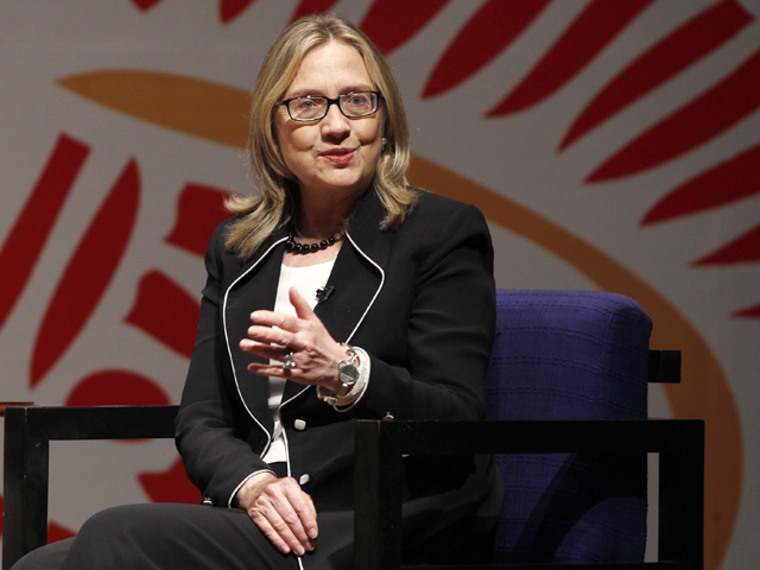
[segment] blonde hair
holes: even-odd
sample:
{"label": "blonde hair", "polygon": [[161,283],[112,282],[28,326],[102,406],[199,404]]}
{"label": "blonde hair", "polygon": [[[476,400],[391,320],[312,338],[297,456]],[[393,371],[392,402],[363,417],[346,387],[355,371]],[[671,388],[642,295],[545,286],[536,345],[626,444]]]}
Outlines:
{"label": "blonde hair", "polygon": [[298,72],[302,60],[309,51],[334,39],[356,49],[362,57],[370,77],[381,92],[385,108],[382,132],[385,143],[378,162],[372,187],[387,212],[380,225],[382,231],[399,226],[406,218],[416,203],[418,194],[408,188],[406,175],[410,160],[409,135],[405,112],[398,87],[388,64],[373,42],[348,20],[332,14],[317,14],[299,19],[284,30],[271,47],[264,60],[251,96],[248,145],[247,150],[251,169],[259,194],[247,197],[233,196],[227,202],[227,209],[240,216],[232,223],[225,244],[243,259],[251,258],[267,237],[290,221],[298,198],[298,188],[285,163],[276,140],[274,125],[275,103],[281,99]]}

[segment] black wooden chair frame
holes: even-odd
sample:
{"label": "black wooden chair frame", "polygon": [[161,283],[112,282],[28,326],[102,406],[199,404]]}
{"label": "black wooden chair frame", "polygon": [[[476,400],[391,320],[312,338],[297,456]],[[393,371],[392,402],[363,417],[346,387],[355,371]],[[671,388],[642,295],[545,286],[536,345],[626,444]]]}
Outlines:
{"label": "black wooden chair frame", "polygon": [[24,554],[47,543],[49,471],[49,441],[146,438],[174,438],[174,421],[178,406],[126,406],[121,407],[7,407],[5,412],[4,465],[4,520],[2,569],[7,570]]}
{"label": "black wooden chair frame", "polygon": [[[586,567],[611,569],[680,568],[699,569],[703,567],[704,453],[704,422],[700,420],[611,420],[573,421],[493,421],[471,422],[421,421],[361,421],[357,422],[356,459],[356,477],[361,483],[355,494],[355,543],[357,556],[355,567],[364,570],[396,570],[401,568],[401,501],[404,455],[428,455],[542,453],[568,453],[619,454],[658,453],[659,459],[658,561],[645,563],[581,565],[566,564],[492,565],[467,567],[475,570],[488,568],[563,569]],[[455,568],[450,566],[426,566],[426,570]]]}
{"label": "black wooden chair frame", "polygon": [[[601,568],[703,568],[704,421],[698,420],[635,420],[631,421],[496,421],[470,422],[422,421],[357,421],[356,474],[361,483],[356,490],[356,567],[365,570],[394,570],[400,568],[400,532],[402,456],[486,453],[659,453],[659,562],[597,566]],[[174,434],[173,424],[177,406],[143,407],[10,407],[5,412],[4,507],[3,569],[7,570],[23,554],[47,542],[49,441],[71,440],[145,438],[171,438]],[[476,568],[570,568],[579,566],[555,565],[480,566]]]}

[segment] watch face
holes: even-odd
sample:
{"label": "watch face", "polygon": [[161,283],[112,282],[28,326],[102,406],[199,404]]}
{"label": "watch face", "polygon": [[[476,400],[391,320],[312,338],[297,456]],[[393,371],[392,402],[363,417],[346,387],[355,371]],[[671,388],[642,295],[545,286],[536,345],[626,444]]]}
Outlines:
{"label": "watch face", "polygon": [[357,380],[359,376],[359,372],[356,366],[352,364],[347,364],[340,367],[339,374],[339,379],[344,385],[349,386],[353,385]]}

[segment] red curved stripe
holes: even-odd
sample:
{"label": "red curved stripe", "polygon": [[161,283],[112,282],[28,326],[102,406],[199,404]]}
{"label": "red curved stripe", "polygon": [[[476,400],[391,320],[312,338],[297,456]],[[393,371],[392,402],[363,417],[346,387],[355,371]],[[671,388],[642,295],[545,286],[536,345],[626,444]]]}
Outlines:
{"label": "red curved stripe", "polygon": [[132,0],[133,4],[139,9],[143,11],[148,11],[163,0]]}
{"label": "red curved stripe", "polygon": [[700,259],[693,263],[694,266],[717,265],[726,265],[742,263],[753,263],[760,262],[760,224],[749,231],[740,236],[722,248]]}
{"label": "red curved stripe", "polygon": [[648,212],[642,222],[642,226],[722,206],[760,193],[760,144],[704,172],[671,191]]}
{"label": "red curved stripe", "polygon": [[611,2],[607,0],[594,0],[576,19],[522,82],[503,100],[486,115],[493,117],[515,113],[536,104],[556,91],[578,73],[636,17],[640,12],[651,4],[652,0],[629,0],[625,2]]}
{"label": "red curved stripe", "polygon": [[49,521],[47,529],[48,537],[48,544],[49,544],[73,537],[77,534],[74,531],[53,521]]}
{"label": "red curved stripe", "polygon": [[167,405],[171,403],[167,393],[153,380],[131,371],[121,370],[103,370],[87,376],[79,381],[69,394],[65,402],[65,406],[146,405]]}
{"label": "red curved stripe", "polygon": [[187,478],[181,459],[177,459],[169,469],[163,472],[152,473],[148,472],[140,473],[138,479],[145,492],[152,502],[165,502],[198,504],[201,497],[199,491]]}
{"label": "red curved stripe", "polygon": [[3,271],[2,290],[0,294],[0,330],[4,325],[6,320],[25,287],[48,239],[58,215],[89,152],[90,147],[62,133],[58,138],[52,153],[26,203],[0,250],[0,267],[14,269],[10,271]]}
{"label": "red curved stripe", "polygon": [[561,151],[604,121],[697,61],[735,35],[752,21],[753,17],[734,0],[723,0],[695,17],[659,42],[624,69],[590,102],[571,126],[560,146]]}
{"label": "red curved stripe", "polygon": [[506,48],[527,28],[548,4],[550,0],[488,0],[464,26],[446,50],[434,68],[423,90],[422,97],[428,99],[454,87],[475,73]]}
{"label": "red curved stripe", "polygon": [[760,304],[758,304],[736,312],[732,314],[733,317],[756,318],[760,319]]}
{"label": "red curved stripe", "polygon": [[177,220],[166,240],[170,244],[199,255],[203,255],[214,230],[219,223],[231,215],[224,207],[225,193],[221,189],[197,184],[187,184],[180,193],[178,204]]}
{"label": "red curved stripe", "polygon": [[396,49],[419,31],[423,27],[447,4],[449,0],[427,0],[423,2],[387,2],[387,0],[375,0],[368,10],[360,27],[376,44],[383,53],[387,54]]}
{"label": "red curved stripe", "polygon": [[139,175],[136,163],[133,159],[128,163],[78,245],[52,297],[36,339],[31,365],[31,387],[36,386],[67,349],[82,329],[105,292],[121,260],[132,232],[137,212],[139,197]]}
{"label": "red curved stripe", "polygon": [[337,2],[337,0],[302,0],[291,17],[291,23],[302,17],[315,13],[319,13],[329,11]]}
{"label": "red curved stripe", "polygon": [[200,310],[198,302],[193,299],[176,283],[159,271],[153,271],[144,275],[141,279],[136,300],[131,310],[125,319],[126,322],[140,329],[166,346],[184,356],[190,357],[195,339],[195,332]]}
{"label": "red curved stripe", "polygon": [[611,157],[587,178],[586,182],[595,182],[622,177],[653,167],[683,154],[723,132],[760,107],[760,51],[758,51],[724,80],[641,135]]}
{"label": "red curved stripe", "polygon": [[220,7],[220,19],[225,24],[235,19],[244,11],[253,4],[255,0],[221,0]]}

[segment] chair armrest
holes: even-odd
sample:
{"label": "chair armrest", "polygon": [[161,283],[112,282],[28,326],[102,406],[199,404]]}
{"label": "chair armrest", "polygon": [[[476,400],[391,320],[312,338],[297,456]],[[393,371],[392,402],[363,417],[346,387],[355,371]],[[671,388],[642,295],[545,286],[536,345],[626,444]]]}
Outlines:
{"label": "chair armrest", "polygon": [[5,411],[4,472],[4,513],[3,568],[7,569],[24,554],[47,543],[48,486],[49,476],[49,441],[54,440],[73,440],[151,438],[170,438],[174,436],[174,419],[178,410],[177,406],[121,406],[113,407],[8,407]]}
{"label": "chair armrest", "polygon": [[401,567],[401,497],[403,474],[402,455],[447,455],[485,453],[644,453],[655,452],[660,454],[659,543],[659,561],[677,561],[680,567],[702,568],[704,465],[704,422],[700,420],[624,420],[568,421],[378,421],[361,420],[356,425],[356,480],[361,482],[355,490],[355,567],[370,570],[394,570]]}
{"label": "chair armrest", "polygon": [[680,383],[681,379],[681,372],[682,356],[680,350],[650,350],[648,360],[648,382],[653,383]]}

